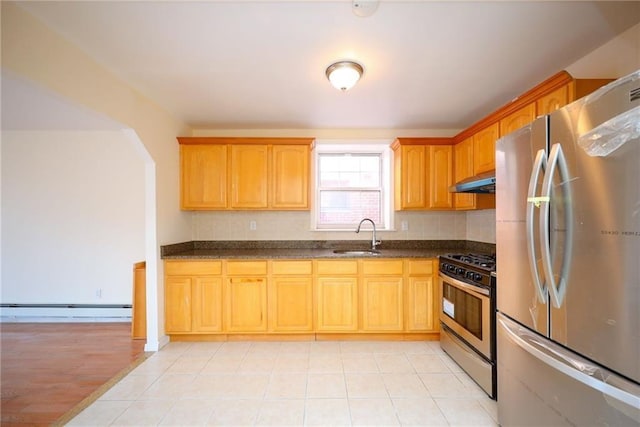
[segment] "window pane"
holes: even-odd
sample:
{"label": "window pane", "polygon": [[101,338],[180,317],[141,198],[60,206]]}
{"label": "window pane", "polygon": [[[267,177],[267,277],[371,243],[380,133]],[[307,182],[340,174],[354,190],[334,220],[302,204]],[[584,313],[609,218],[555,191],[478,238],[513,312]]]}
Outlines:
{"label": "window pane", "polygon": [[357,226],[360,220],[366,217],[371,219],[375,222],[377,226],[382,226],[380,202],[381,195],[380,191],[324,191],[320,190],[320,200],[319,225],[350,225]]}
{"label": "window pane", "polygon": [[376,188],[380,188],[380,159],[379,155],[365,154],[321,154],[319,160],[319,183],[320,187],[345,187]]}

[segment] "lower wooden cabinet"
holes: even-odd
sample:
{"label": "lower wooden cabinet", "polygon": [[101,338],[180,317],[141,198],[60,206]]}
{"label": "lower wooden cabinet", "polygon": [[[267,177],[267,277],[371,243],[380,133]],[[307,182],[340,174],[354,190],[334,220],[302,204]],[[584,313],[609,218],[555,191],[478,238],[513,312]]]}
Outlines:
{"label": "lower wooden cabinet", "polygon": [[394,331],[398,332],[402,331],[404,327],[403,308],[403,281],[402,277],[364,277],[362,284],[362,329],[369,332],[378,331],[382,332],[389,331]]}
{"label": "lower wooden cabinet", "polygon": [[407,318],[406,330],[412,332],[435,332],[439,331],[439,302],[436,275],[438,270],[433,265],[437,263],[430,259],[424,259],[422,260],[409,260],[407,270],[408,276],[406,290],[406,302]]}
{"label": "lower wooden cabinet", "polygon": [[269,330],[276,332],[313,332],[313,282],[311,277],[285,277],[277,276],[271,279],[269,286],[268,298],[269,308]]}
{"label": "lower wooden cabinet", "polygon": [[165,330],[168,334],[177,333],[195,333],[218,332],[222,331],[222,294],[221,261],[167,261],[165,265]]}
{"label": "lower wooden cabinet", "polygon": [[222,313],[222,278],[218,277],[199,277],[194,279],[192,286],[193,303],[192,304],[192,326],[194,332],[220,332],[223,330]]}
{"label": "lower wooden cabinet", "polygon": [[225,300],[226,316],[226,330],[230,332],[263,332],[267,330],[267,279],[262,277],[258,278],[254,277],[234,277],[226,279],[226,296]]}
{"label": "lower wooden cabinet", "polygon": [[355,332],[358,328],[358,281],[356,277],[320,277],[316,279],[317,291],[317,317],[316,330],[322,332]]}
{"label": "lower wooden cabinet", "polygon": [[341,333],[438,333],[436,272],[433,259],[413,259],[276,260],[165,261],[165,333],[174,336],[188,335],[278,333],[282,334]]}
{"label": "lower wooden cabinet", "polygon": [[192,278],[188,277],[168,277],[165,281],[165,331],[168,333],[179,333],[192,332]]}

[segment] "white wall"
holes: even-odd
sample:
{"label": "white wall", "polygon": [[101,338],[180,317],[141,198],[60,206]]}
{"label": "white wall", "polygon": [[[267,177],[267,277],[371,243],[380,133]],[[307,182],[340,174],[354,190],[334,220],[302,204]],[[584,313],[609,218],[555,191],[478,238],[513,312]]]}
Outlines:
{"label": "white wall", "polygon": [[[145,260],[147,264],[147,338],[146,350],[155,350],[168,341],[163,329],[164,317],[163,269],[159,254],[162,245],[191,239],[191,216],[179,210],[179,153],[176,136],[189,134],[190,128],[134,89],[129,86],[78,48],[34,18],[12,2],[1,2],[2,67],[15,75],[56,94],[73,103],[110,118],[127,129],[131,140],[142,146],[140,150],[145,157],[145,180],[147,189],[145,193]],[[3,259],[7,254],[3,251]]]}
{"label": "white wall", "polygon": [[15,131],[2,133],[2,231],[3,264],[1,293],[2,303],[97,304],[132,304],[132,265],[145,259],[144,164],[131,142],[119,131],[103,132],[33,132]]}

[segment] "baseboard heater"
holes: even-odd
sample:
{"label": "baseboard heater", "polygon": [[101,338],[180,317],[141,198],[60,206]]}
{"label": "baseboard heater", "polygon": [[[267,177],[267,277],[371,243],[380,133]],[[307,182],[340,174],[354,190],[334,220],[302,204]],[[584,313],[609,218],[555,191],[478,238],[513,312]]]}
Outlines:
{"label": "baseboard heater", "polygon": [[92,308],[90,309],[99,308],[106,308],[110,309],[119,308],[132,308],[131,304],[66,304],[27,304],[5,303],[0,303],[0,308]]}
{"label": "baseboard heater", "polygon": [[90,304],[60,303],[56,304],[50,303],[0,303],[0,322],[25,321],[90,321],[130,321],[132,314],[132,304]]}

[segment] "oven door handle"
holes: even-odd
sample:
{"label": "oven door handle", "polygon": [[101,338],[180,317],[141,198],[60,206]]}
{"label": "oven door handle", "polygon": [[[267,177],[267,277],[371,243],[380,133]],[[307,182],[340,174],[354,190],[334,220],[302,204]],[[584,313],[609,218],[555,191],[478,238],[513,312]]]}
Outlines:
{"label": "oven door handle", "polygon": [[439,276],[443,281],[447,282],[456,287],[462,289],[466,290],[473,293],[478,293],[488,297],[490,296],[490,290],[485,288],[472,285],[466,283],[454,278],[444,274],[445,273],[440,273]]}

